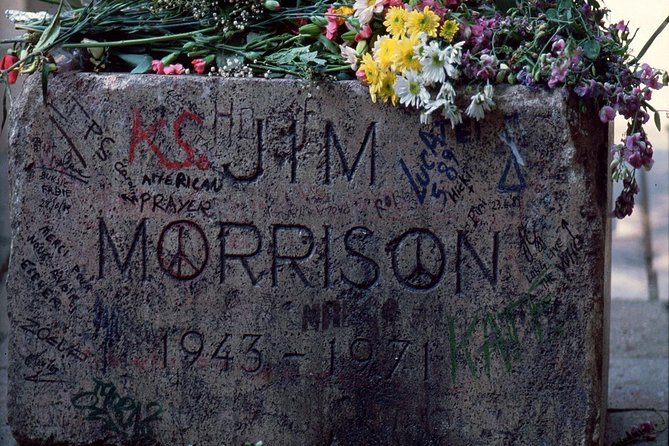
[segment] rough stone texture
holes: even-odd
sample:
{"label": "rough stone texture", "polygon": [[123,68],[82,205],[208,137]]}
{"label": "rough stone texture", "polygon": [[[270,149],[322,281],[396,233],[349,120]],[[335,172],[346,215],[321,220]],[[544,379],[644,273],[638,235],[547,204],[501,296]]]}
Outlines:
{"label": "rough stone texture", "polygon": [[603,441],[603,375],[608,361],[604,347],[607,168],[607,131],[593,112],[578,114],[563,93],[497,88],[498,109],[480,123],[468,122],[454,130],[440,123],[420,127],[416,113],[371,103],[364,88],[356,83],[314,84],[300,82],[148,76],[76,74],[52,78],[44,107],[38,78],[30,80],[15,109],[11,132],[12,248],[9,289],[11,323],[9,419],[16,438],[23,444],[45,440],[84,444],[240,445],[246,439],[273,445],[594,445]]}

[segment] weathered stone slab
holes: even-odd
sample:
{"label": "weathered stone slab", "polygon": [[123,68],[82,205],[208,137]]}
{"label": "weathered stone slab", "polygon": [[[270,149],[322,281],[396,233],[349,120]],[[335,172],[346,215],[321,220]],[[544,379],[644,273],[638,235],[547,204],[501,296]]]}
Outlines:
{"label": "weathered stone slab", "polygon": [[47,439],[85,445],[101,440],[110,444],[217,445],[263,440],[268,445],[597,445],[602,434],[605,243],[607,183],[607,130],[593,114],[577,114],[563,95],[517,88],[497,88],[498,109],[480,123],[468,122],[454,130],[442,124],[421,127],[414,113],[370,103],[364,88],[355,83],[311,84],[297,81],[231,80],[184,77],[76,74],[56,76],[49,84],[48,104],[43,107],[39,79],[31,79],[16,107],[11,136],[12,252],[10,277],[11,357],[10,423],[20,442]]}

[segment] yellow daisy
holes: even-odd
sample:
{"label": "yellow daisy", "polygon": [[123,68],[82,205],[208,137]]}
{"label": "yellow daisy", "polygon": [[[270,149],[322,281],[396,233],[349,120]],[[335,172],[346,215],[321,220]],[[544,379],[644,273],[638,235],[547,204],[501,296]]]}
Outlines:
{"label": "yellow daisy", "polygon": [[398,39],[390,37],[386,35],[381,37],[377,40],[377,44],[375,52],[375,58],[378,62],[380,68],[384,69],[389,67],[393,64],[396,53],[398,43]]}
{"label": "yellow daisy", "polygon": [[392,36],[400,37],[405,34],[405,26],[408,14],[405,8],[399,7],[391,7],[386,14],[385,19],[383,23],[386,27],[387,32]]}
{"label": "yellow daisy", "polygon": [[415,47],[419,44],[419,39],[418,34],[414,34],[409,37],[405,37],[398,40],[396,46],[394,57],[394,67],[400,74],[410,69],[412,69],[418,72],[421,69],[420,60],[415,51]]}
{"label": "yellow daisy", "polygon": [[373,102],[376,102],[376,94],[379,88],[380,72],[378,64],[374,59],[370,53],[366,53],[362,56],[362,60],[359,69],[363,71],[365,75],[366,80],[369,85],[370,96],[371,96]]}
{"label": "yellow daisy", "polygon": [[421,31],[432,37],[436,37],[440,19],[438,15],[433,12],[426,6],[422,12],[416,10],[408,13],[407,22],[406,26],[408,34],[413,35],[418,35]]}
{"label": "yellow daisy", "polygon": [[445,20],[441,28],[440,36],[444,38],[446,42],[450,42],[458,31],[459,27],[457,20]]}
{"label": "yellow daisy", "polygon": [[396,79],[396,75],[390,70],[386,70],[380,73],[379,86],[378,93],[381,99],[385,102],[391,101],[393,105],[396,105],[398,101],[398,97],[394,90],[394,86]]}

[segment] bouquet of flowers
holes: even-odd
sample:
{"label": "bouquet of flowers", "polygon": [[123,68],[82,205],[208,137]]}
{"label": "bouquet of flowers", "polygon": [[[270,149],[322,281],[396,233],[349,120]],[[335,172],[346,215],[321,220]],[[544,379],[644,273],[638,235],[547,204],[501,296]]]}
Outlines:
{"label": "bouquet of flowers", "polygon": [[668,74],[639,61],[644,53],[669,22],[668,16],[636,57],[630,53],[629,46],[634,36],[625,22],[605,24],[606,11],[597,0],[98,0],[85,5],[76,0],[60,0],[56,14],[7,11],[7,16],[24,35],[2,43],[14,45],[2,58],[0,69],[2,82],[12,84],[18,75],[40,71],[46,89],[49,73],[75,69],[173,75],[193,74],[215,76],[357,79],[368,87],[371,100],[417,109],[422,123],[440,116],[454,126],[461,122],[463,114],[480,121],[495,105],[494,87],[500,84],[521,84],[531,88],[565,88],[594,106],[604,124],[621,114],[629,123],[620,143],[613,146],[612,179],[623,182],[623,189],[616,201],[614,215],[620,219],[631,214],[638,187],[635,177],[636,169],[651,169],[653,151],[643,127],[652,117],[659,130],[661,116],[650,104],[652,93],[669,83]]}

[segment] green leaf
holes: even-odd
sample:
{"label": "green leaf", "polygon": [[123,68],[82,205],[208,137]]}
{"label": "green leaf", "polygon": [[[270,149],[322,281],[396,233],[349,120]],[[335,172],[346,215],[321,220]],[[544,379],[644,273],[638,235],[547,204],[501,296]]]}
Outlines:
{"label": "green leaf", "polygon": [[588,59],[595,60],[599,55],[601,47],[599,42],[594,39],[589,39],[582,44],[582,49],[583,47],[584,54]]}
{"label": "green leaf", "polygon": [[323,59],[318,57],[318,52],[314,51],[310,52],[308,52],[300,55],[299,60],[305,63],[313,63],[317,65],[323,65],[327,62]]}
{"label": "green leaf", "polygon": [[654,114],[654,122],[656,127],[658,131],[661,131],[661,126],[660,115],[658,111],[655,111]]}
{"label": "green leaf", "polygon": [[326,36],[321,34],[318,39],[319,43],[325,48],[329,51],[333,53],[338,55],[340,54],[340,50],[337,45],[330,40],[326,38]]}
{"label": "green leaf", "polygon": [[249,32],[246,37],[246,43],[249,44],[253,42],[259,41],[265,38],[266,36],[262,34],[253,32]]}
{"label": "green leaf", "polygon": [[545,12],[546,18],[550,21],[555,21],[559,19],[559,15],[557,10],[552,8],[550,9],[549,9]]}
{"label": "green leaf", "polygon": [[300,60],[300,56],[305,53],[309,52],[309,47],[298,47],[296,48],[290,48],[278,51],[274,53],[267,56],[267,60],[274,62],[280,65],[289,65],[296,60]]}
{"label": "green leaf", "polygon": [[643,47],[634,61],[639,61],[650,47],[658,36],[662,33],[666,26],[669,25],[669,15],[664,20],[659,26]]}
{"label": "green leaf", "polygon": [[558,7],[559,10],[564,10],[571,9],[571,8],[573,4],[573,0],[560,0]]}
{"label": "green leaf", "polygon": [[129,65],[133,67],[131,73],[136,74],[140,74],[148,72],[151,68],[152,60],[151,56],[144,54],[118,54],[116,55]]}
{"label": "green leaf", "polygon": [[573,0],[562,0],[559,2],[558,9],[559,13],[561,14],[563,19],[568,20],[568,21],[572,19],[572,14]]}
{"label": "green leaf", "polygon": [[51,46],[55,41],[58,37],[60,33],[60,16],[62,9],[64,0],[61,0],[57,11],[48,27],[44,31],[41,35],[40,38],[34,48],[33,53],[34,54],[40,53]]}

